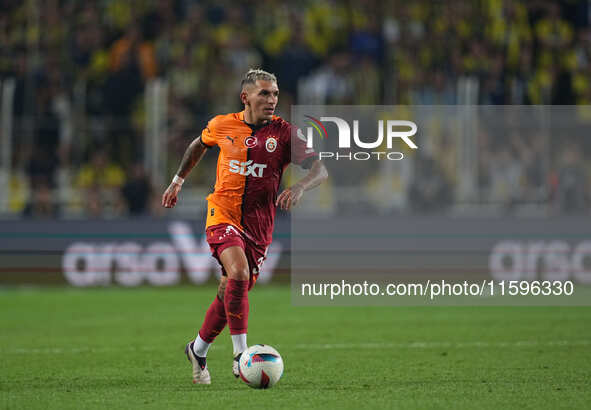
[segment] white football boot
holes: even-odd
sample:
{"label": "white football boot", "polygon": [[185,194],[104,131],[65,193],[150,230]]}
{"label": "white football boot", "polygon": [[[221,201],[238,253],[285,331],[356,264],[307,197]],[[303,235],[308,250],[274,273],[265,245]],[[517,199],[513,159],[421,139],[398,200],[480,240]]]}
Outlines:
{"label": "white football boot", "polygon": [[239,364],[241,356],[241,354],[238,354],[233,360],[232,371],[233,374],[237,379],[240,375],[240,368]]}
{"label": "white football boot", "polygon": [[211,379],[209,371],[206,364],[202,367],[197,357],[193,351],[193,341],[186,344],[185,353],[193,368],[193,372],[192,375],[194,384],[211,384]]}

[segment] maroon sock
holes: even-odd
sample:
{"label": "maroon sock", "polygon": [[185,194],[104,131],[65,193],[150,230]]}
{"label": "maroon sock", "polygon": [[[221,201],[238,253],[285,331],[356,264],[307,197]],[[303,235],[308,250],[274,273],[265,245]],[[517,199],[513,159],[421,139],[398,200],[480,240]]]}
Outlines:
{"label": "maroon sock", "polygon": [[211,304],[206,313],[204,321],[199,332],[200,337],[208,343],[212,343],[216,337],[224,328],[226,324],[226,316],[224,304],[217,295]]}
{"label": "maroon sock", "polygon": [[227,320],[231,335],[247,333],[249,307],[248,296],[249,281],[228,279],[224,297],[224,302]]}

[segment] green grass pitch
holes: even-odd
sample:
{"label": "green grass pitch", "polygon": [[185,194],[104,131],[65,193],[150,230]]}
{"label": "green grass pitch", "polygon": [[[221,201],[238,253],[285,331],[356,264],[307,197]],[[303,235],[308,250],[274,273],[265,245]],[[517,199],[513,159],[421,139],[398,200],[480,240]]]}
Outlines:
{"label": "green grass pitch", "polygon": [[190,366],[183,353],[184,345],[194,335],[215,292],[214,287],[155,289],[0,289],[0,409],[154,408],[220,409],[361,408],[588,408],[591,404],[591,307],[480,307],[292,307],[289,288],[257,286],[250,294],[249,344],[266,343],[275,346],[285,359],[285,374],[277,386],[269,390],[253,390],[231,375],[231,343],[226,329],[218,338],[207,357],[212,376],[212,386],[196,386],[191,383]]}

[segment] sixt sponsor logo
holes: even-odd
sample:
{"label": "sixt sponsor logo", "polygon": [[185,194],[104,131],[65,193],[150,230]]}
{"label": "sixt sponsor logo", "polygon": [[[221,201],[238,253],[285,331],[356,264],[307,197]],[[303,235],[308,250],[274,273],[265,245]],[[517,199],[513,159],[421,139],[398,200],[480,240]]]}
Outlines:
{"label": "sixt sponsor logo", "polygon": [[245,162],[241,162],[237,160],[229,160],[229,168],[230,172],[235,173],[246,176],[263,177],[263,170],[268,166],[265,164],[253,163],[252,159]]}

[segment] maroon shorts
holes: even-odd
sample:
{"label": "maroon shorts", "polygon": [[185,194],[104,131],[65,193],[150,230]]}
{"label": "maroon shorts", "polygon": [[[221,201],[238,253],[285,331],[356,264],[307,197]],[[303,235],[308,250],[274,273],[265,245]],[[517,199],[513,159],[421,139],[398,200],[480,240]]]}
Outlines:
{"label": "maroon shorts", "polygon": [[206,230],[207,241],[210,246],[213,257],[217,260],[221,267],[223,276],[228,276],[220,259],[221,253],[227,248],[233,246],[239,246],[244,250],[249,266],[250,278],[249,291],[256,281],[263,262],[265,260],[268,247],[255,244],[252,240],[248,239],[242,232],[232,225],[224,223],[208,227]]}

